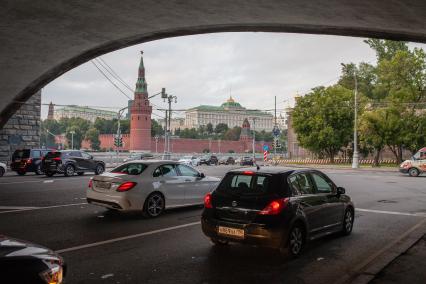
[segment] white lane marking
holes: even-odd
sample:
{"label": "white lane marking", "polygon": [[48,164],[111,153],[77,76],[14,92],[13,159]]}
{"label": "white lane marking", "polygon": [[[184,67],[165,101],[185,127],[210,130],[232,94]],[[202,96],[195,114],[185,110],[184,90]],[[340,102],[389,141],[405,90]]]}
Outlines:
{"label": "white lane marking", "polygon": [[43,181],[43,183],[52,183],[55,181],[53,180],[45,180],[47,181]]}
{"label": "white lane marking", "polygon": [[31,181],[26,181],[12,182],[8,182],[0,183],[0,185],[15,184],[30,183],[38,183],[42,182],[38,180],[33,180]]}
{"label": "white lane marking", "polygon": [[48,183],[56,181],[65,181],[69,182],[69,181],[85,179],[86,178],[90,176],[85,176],[81,177],[75,176],[76,177],[64,178],[60,178],[52,180],[45,180],[41,178],[38,180],[17,181],[15,182],[1,182],[0,185],[16,184],[31,183]]}
{"label": "white lane marking", "polygon": [[75,203],[71,204],[57,205],[41,207],[37,207],[25,209],[12,210],[4,211],[0,212],[0,214],[11,213],[17,212],[17,213],[21,212],[28,211],[38,210],[55,208],[66,207],[84,205],[88,205],[88,203],[84,202],[86,203]]}
{"label": "white lane marking", "polygon": [[194,222],[175,226],[165,228],[151,231],[137,234],[130,235],[122,237],[115,238],[103,241],[91,243],[73,247],[63,249],[55,251],[57,253],[62,253],[80,250],[83,249],[90,248],[103,245],[121,241],[147,236],[160,233],[178,229],[192,226],[201,224],[201,221],[196,221],[198,222]]}
{"label": "white lane marking", "polygon": [[388,211],[378,210],[368,209],[356,208],[355,211],[367,212],[374,213],[383,214],[398,215],[409,216],[426,217],[426,213],[421,212],[417,213],[408,213],[404,212]]}
{"label": "white lane marking", "polygon": [[16,210],[35,209],[39,207],[35,207],[21,206],[0,206],[0,210]]}

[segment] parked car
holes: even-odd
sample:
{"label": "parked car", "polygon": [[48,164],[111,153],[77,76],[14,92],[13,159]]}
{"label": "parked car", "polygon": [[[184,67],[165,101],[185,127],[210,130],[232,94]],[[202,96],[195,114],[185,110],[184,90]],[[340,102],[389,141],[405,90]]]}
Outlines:
{"label": "parked car", "polygon": [[218,164],[218,160],[217,156],[213,155],[205,155],[207,156],[203,156],[200,160],[200,163],[198,164],[203,165],[201,164],[210,165],[214,165],[212,164],[216,165]]}
{"label": "parked car", "polygon": [[254,168],[248,168],[233,170],[227,173],[217,188],[205,196],[205,206],[202,216],[202,229],[205,235],[211,239],[214,244],[222,245],[234,242],[276,248],[286,255],[293,256],[299,256],[306,242],[333,233],[339,232],[345,235],[350,234],[353,227],[355,208],[349,196],[345,194],[345,189],[334,184],[332,180],[323,173],[316,170],[295,170],[277,167],[267,167],[258,169]]}
{"label": "parked car", "polygon": [[0,162],[0,177],[1,177],[6,173],[7,169],[7,168],[6,164]]}
{"label": "parked car", "polygon": [[43,149],[19,149],[14,151],[12,155],[11,164],[10,163],[11,170],[15,172],[20,175],[24,175],[28,172],[34,172],[38,175],[44,174],[41,168],[41,159],[51,150]]}
{"label": "parked car", "polygon": [[403,173],[408,173],[410,176],[415,177],[419,176],[422,173],[426,172],[426,147],[425,147],[421,149],[409,160],[404,161],[400,166],[399,170]]}
{"label": "parked car", "polygon": [[88,203],[105,207],[110,209],[124,211],[142,211],[146,216],[151,217],[159,216],[165,209],[203,204],[203,199],[205,194],[212,191],[219,183],[221,179],[214,177],[208,177],[189,166],[173,161],[167,161],[147,160],[141,161],[129,162],[119,166],[111,171],[95,177],[90,180],[86,195]]}
{"label": "parked car", "polygon": [[129,157],[125,159],[124,158],[124,162],[132,161],[135,160],[139,160],[154,159],[154,156],[150,153],[142,152],[144,153],[131,153]]}
{"label": "parked car", "polygon": [[177,162],[187,165],[194,166],[198,166],[200,163],[200,159],[195,156],[185,156],[178,160],[180,161]]}
{"label": "parked car", "polygon": [[246,156],[246,157],[241,158],[240,163],[241,166],[247,165],[252,166],[254,165],[254,162],[252,157],[250,157]]}
{"label": "parked car", "polygon": [[0,278],[3,283],[32,283],[37,284],[48,283],[61,284],[66,274],[66,266],[62,257],[51,250],[47,248],[21,240],[14,239],[0,235]]}
{"label": "parked car", "polygon": [[71,176],[75,174],[82,175],[86,172],[93,172],[97,175],[102,174],[105,169],[105,164],[103,161],[94,159],[93,156],[83,151],[75,150],[65,150],[61,151],[56,151],[48,152],[45,156],[42,162],[42,170],[45,172],[46,176],[52,176],[58,173],[64,174],[66,176]]}
{"label": "parked car", "polygon": [[234,165],[235,163],[235,162],[234,158],[229,156],[230,157],[223,157],[220,159],[219,160],[218,164],[221,165],[221,164],[226,165]]}

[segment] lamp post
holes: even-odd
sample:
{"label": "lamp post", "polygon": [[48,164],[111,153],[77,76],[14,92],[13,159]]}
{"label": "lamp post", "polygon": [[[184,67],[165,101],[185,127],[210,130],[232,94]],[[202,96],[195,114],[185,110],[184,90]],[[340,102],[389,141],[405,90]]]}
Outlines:
{"label": "lamp post", "polygon": [[70,133],[72,136],[71,147],[73,151],[74,148],[73,145],[74,147],[73,142],[73,137],[75,133],[75,131],[73,130],[71,130]]}
{"label": "lamp post", "polygon": [[253,162],[255,162],[255,125],[256,117],[252,117],[253,121],[253,139],[252,144],[253,158]]}

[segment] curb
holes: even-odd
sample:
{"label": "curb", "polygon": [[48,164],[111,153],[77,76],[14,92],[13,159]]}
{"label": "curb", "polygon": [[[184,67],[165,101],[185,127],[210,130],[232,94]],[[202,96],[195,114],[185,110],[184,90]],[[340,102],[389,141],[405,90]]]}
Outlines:
{"label": "curb", "polygon": [[[349,170],[362,172],[366,171],[371,172],[382,172],[395,173],[399,173],[398,168],[385,168],[381,169],[375,168],[362,168],[354,169],[350,167],[342,167],[324,166],[320,166],[313,164],[308,164],[304,165],[298,164],[280,164],[279,166],[287,167],[304,168],[326,169],[337,170]],[[274,166],[276,165],[272,165],[270,166]]]}
{"label": "curb", "polygon": [[377,252],[355,267],[352,274],[348,274],[335,283],[343,284],[345,283],[358,284],[367,284],[375,278],[377,274],[387,267],[391,262],[406,252],[420,240],[426,233],[426,218],[425,218],[406,232],[399,238],[389,244]]}

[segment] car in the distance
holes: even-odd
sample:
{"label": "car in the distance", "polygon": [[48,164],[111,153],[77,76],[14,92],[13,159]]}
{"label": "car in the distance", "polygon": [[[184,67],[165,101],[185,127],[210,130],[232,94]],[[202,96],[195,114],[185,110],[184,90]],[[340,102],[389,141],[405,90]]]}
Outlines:
{"label": "car in the distance", "polygon": [[93,177],[90,181],[86,194],[87,202],[91,204],[101,206],[112,210],[127,211],[138,211],[143,212],[146,217],[155,217],[160,215],[165,209],[203,204],[205,194],[212,191],[219,183],[221,179],[214,177],[209,177],[189,166],[173,161],[141,160],[125,163],[112,170],[101,175]]}
{"label": "car in the distance", "polygon": [[135,153],[131,153],[129,157],[125,159],[124,158],[124,162],[126,162],[135,160],[139,160],[154,159],[154,158],[153,154],[145,152],[140,153],[136,152]]}
{"label": "car in the distance", "polygon": [[218,162],[219,165],[234,165],[235,163],[235,161],[233,157],[230,156],[226,157],[227,156],[220,158]]}
{"label": "car in the distance", "polygon": [[300,254],[306,242],[334,233],[340,232],[344,235],[349,235],[352,231],[354,219],[355,208],[349,196],[345,194],[345,189],[337,186],[322,172],[315,170],[299,170],[277,167],[266,167],[264,168],[246,168],[233,170],[227,173],[217,188],[205,196],[205,206],[201,220],[203,233],[216,245],[223,245],[233,242],[275,248],[280,250],[284,255],[296,257]]}
{"label": "car in the distance", "polygon": [[63,258],[56,253],[49,249],[29,242],[15,239],[0,235],[0,280],[4,283],[10,283],[53,284],[61,284],[66,274],[66,266]]}
{"label": "car in the distance", "polygon": [[7,167],[5,163],[1,163],[0,161],[0,177],[1,177],[6,173],[7,169]]}
{"label": "car in the distance", "polygon": [[218,164],[218,160],[217,156],[213,155],[206,155],[202,157],[201,156],[199,164],[201,165],[205,164],[206,165],[216,165]]}
{"label": "car in the distance", "polygon": [[254,162],[252,157],[244,156],[246,157],[242,157],[240,161],[240,165],[243,166],[247,165],[252,166],[254,165]]}
{"label": "car in the distance", "polygon": [[399,170],[402,173],[408,173],[411,177],[416,177],[425,172],[426,172],[426,147],[420,149],[410,160],[406,160],[400,165]]}
{"label": "car in the distance", "polygon": [[20,175],[24,175],[28,172],[34,172],[38,175],[43,174],[41,163],[43,157],[51,150],[43,149],[18,149],[13,152],[10,166],[11,170],[15,172]]}
{"label": "car in the distance", "polygon": [[75,150],[63,150],[61,151],[52,151],[47,153],[44,157],[42,161],[42,169],[46,176],[52,176],[59,173],[68,176],[73,176],[76,172],[78,175],[82,175],[86,172],[93,172],[97,175],[102,174],[105,170],[105,164],[103,161],[94,159],[93,156],[83,151]]}
{"label": "car in the distance", "polygon": [[178,162],[187,165],[194,166],[198,166],[200,163],[200,159],[195,156],[183,156],[182,158],[178,160]]}

